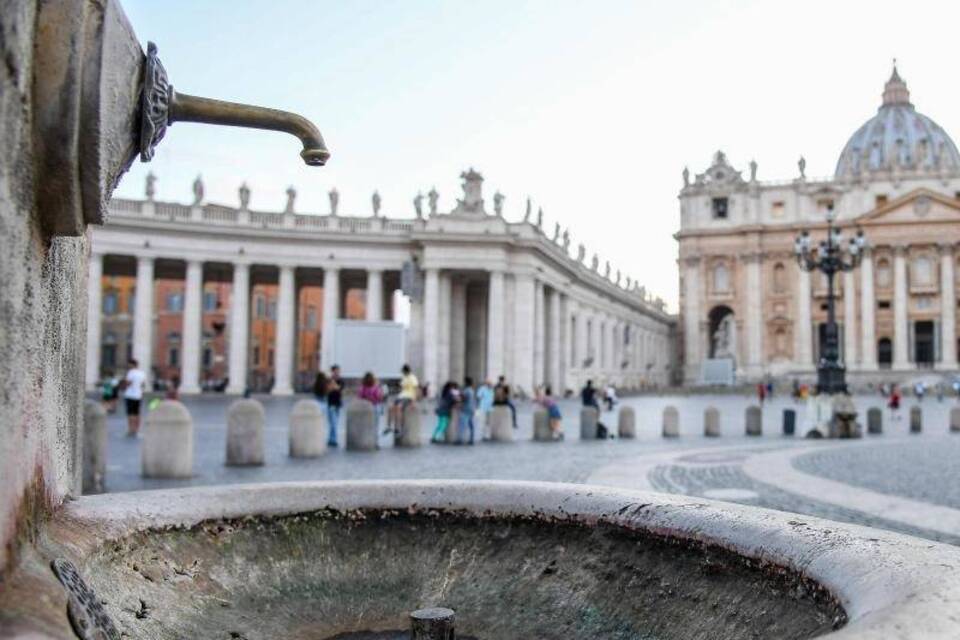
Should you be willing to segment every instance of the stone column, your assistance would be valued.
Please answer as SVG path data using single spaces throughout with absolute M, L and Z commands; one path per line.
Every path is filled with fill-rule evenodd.
M 535 338 L 534 334 L 535 314 L 535 282 L 533 276 L 528 274 L 516 274 L 514 278 L 516 293 L 516 298 L 513 312 L 515 320 L 514 327 L 514 384 L 527 393 L 532 393 L 534 381 L 534 346 Z
M 875 305 L 873 259 L 872 250 L 866 248 L 861 264 L 861 293 L 860 308 L 861 336 L 860 369 L 872 371 L 877 369 L 877 348 L 875 334 Z
M 683 314 L 685 382 L 690 383 L 699 382 L 701 375 L 701 360 L 703 356 L 700 341 L 700 280 L 700 257 L 692 257 L 684 259 L 684 305 Z M 646 371 L 646 361 L 641 365 Z
M 199 260 L 187 260 L 184 296 L 184 307 L 182 327 L 183 343 L 181 369 L 181 392 L 187 394 L 200 392 L 200 364 L 202 335 L 203 331 L 202 314 L 203 282 L 203 263 Z
M 909 368 L 908 347 L 908 309 L 906 253 L 906 246 L 897 246 L 894 253 L 894 302 L 893 306 L 894 320 L 893 368 L 902 370 Z
M 810 273 L 798 268 L 797 306 L 796 337 L 796 347 L 795 364 L 802 369 L 809 369 L 813 366 L 812 345 L 811 286 Z
M 103 255 L 91 252 L 88 270 L 88 302 L 87 325 L 86 374 L 86 390 L 94 390 L 99 379 L 102 322 L 102 283 Z
M 549 297 L 549 313 L 548 340 L 547 347 L 549 368 L 547 379 L 555 394 L 563 394 L 562 371 L 561 360 L 563 349 L 561 338 L 562 317 L 561 312 L 561 295 L 559 291 L 551 290 Z
M 366 321 L 379 321 L 383 319 L 383 272 L 379 270 L 369 270 L 367 274 L 366 297 Z
M 451 282 L 449 307 L 450 329 L 449 379 L 462 383 L 466 375 L 467 317 L 467 287 L 465 281 L 460 281 Z
M 250 315 L 249 301 L 250 293 L 249 265 L 245 263 L 235 263 L 233 267 L 233 282 L 231 292 L 230 324 L 228 374 L 229 380 L 226 392 L 230 394 L 242 394 L 246 390 L 247 382 L 249 329 Z
M 487 334 L 487 365 L 488 377 L 494 382 L 499 375 L 504 374 L 505 322 L 505 290 L 504 273 L 500 271 L 492 271 L 489 278 L 488 301 L 487 309 L 488 313 Z
M 427 269 L 425 275 L 424 302 L 423 306 L 424 354 L 423 372 L 425 384 L 429 385 L 429 393 L 432 397 L 439 391 L 438 348 L 439 339 L 440 291 L 439 273 L 437 269 Z
M 603 344 L 605 329 L 604 320 L 602 314 L 598 312 L 593 312 L 591 316 L 593 331 L 593 337 L 594 361 L 591 368 L 596 374 L 602 373 L 604 365 L 604 348 Z
M 763 336 L 764 332 L 762 306 L 761 259 L 760 254 L 751 254 L 743 257 L 746 269 L 745 307 L 746 369 L 749 376 L 755 378 L 761 378 L 763 371 Z
M 573 363 L 573 367 L 580 371 L 585 370 L 584 363 L 589 356 L 590 348 L 588 342 L 588 333 L 587 329 L 588 319 L 588 315 L 583 304 L 578 304 L 576 310 L 577 323 L 576 328 L 577 335 L 574 337 L 577 343 L 576 350 L 576 362 Z
M 846 271 L 843 277 L 844 329 L 844 363 L 847 369 L 851 370 L 857 366 L 857 348 L 856 301 L 855 278 L 852 271 Z
M 437 334 L 438 346 L 437 361 L 438 381 L 441 386 L 449 380 L 451 375 L 452 331 L 451 305 L 452 297 L 452 279 L 449 274 L 441 272 L 439 278 L 439 311 L 438 316 L 439 328 Z
M 323 307 L 322 312 L 323 320 L 321 338 L 322 349 L 320 368 L 328 370 L 334 363 L 335 325 L 340 313 L 340 296 L 339 267 L 329 267 L 324 270 L 323 297 Z
M 952 245 L 946 244 L 940 246 L 941 264 L 941 328 L 941 358 L 939 366 L 945 369 L 957 369 L 956 309 L 957 305 L 956 298 L 954 276 L 954 251 Z
M 149 389 L 153 377 L 152 364 L 153 342 L 154 267 L 154 259 L 150 257 L 138 257 L 137 262 L 133 338 L 133 349 L 134 357 L 138 362 L 140 367 L 147 375 L 147 385 Z
M 534 353 L 533 357 L 534 369 L 534 385 L 540 385 L 544 383 L 546 375 L 545 358 L 546 328 L 545 289 L 542 281 L 536 279 L 534 293 Z
M 295 271 L 293 266 L 283 265 L 279 267 L 279 278 L 276 329 L 276 344 L 273 395 L 292 395 L 294 390 L 292 383 L 296 345 L 296 298 Z M 326 299 L 323 311 L 326 313 Z M 327 334 L 325 325 L 323 334 Z

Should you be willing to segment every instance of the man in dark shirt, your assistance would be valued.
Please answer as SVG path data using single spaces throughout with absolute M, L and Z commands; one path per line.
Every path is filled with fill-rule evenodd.
M 329 434 L 328 439 L 328 446 L 333 447 L 337 447 L 337 430 L 342 404 L 342 400 L 343 382 L 340 376 L 340 369 L 338 365 L 334 365 L 331 369 L 331 374 L 327 383 L 326 396 L 327 417 Z
M 592 384 L 592 380 L 587 380 L 586 384 L 583 388 L 581 392 L 582 405 L 585 407 L 595 407 L 599 412 L 599 406 L 596 395 L 596 390 Z
M 513 429 L 517 429 L 516 409 L 511 399 L 510 388 L 505 381 L 505 376 L 499 376 L 497 384 L 494 389 L 494 405 L 498 405 L 507 406 L 511 412 Z

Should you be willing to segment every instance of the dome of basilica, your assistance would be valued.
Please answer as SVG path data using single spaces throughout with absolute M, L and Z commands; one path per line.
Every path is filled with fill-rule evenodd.
M 884 89 L 882 104 L 877 113 L 854 133 L 846 144 L 839 158 L 835 173 L 836 177 L 856 176 L 862 173 L 897 170 L 906 172 L 933 173 L 944 171 L 952 172 L 960 169 L 960 155 L 955 144 L 946 132 L 930 118 L 916 111 L 910 100 L 909 90 L 894 66 L 893 72 Z

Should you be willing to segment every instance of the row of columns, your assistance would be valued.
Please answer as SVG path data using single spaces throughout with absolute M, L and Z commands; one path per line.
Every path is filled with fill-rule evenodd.
M 844 360 L 849 368 L 871 371 L 877 369 L 876 305 L 873 251 L 866 249 L 860 267 L 860 305 L 856 300 L 856 273 L 848 272 L 843 273 Z M 761 259 L 755 255 L 744 255 L 746 278 L 744 331 L 745 347 L 741 352 L 747 373 L 757 376 L 763 373 L 764 355 L 762 338 L 765 334 L 762 294 Z M 686 379 L 691 382 L 700 378 L 699 366 L 706 354 L 704 340 L 700 327 L 704 314 L 700 308 L 701 288 L 700 258 L 689 258 L 684 263 L 684 295 L 683 320 Z M 894 249 L 893 272 L 893 369 L 910 369 L 909 350 L 909 296 L 907 270 L 907 247 L 897 245 Z M 940 334 L 945 336 L 939 366 L 948 369 L 957 367 L 957 355 L 955 346 L 956 324 L 956 305 L 954 255 L 952 246 L 944 245 L 940 253 Z M 815 365 L 813 357 L 811 274 L 798 269 L 796 293 L 796 321 L 794 327 L 794 363 L 801 368 L 811 368 Z M 860 320 L 859 342 L 857 338 L 857 316 Z
M 295 266 L 282 264 L 279 268 L 275 345 L 274 393 L 278 395 L 292 395 L 296 345 L 297 296 Z M 200 380 L 201 347 L 202 343 L 203 260 L 187 260 L 184 290 L 182 359 L 180 392 L 197 393 L 201 391 Z M 250 263 L 234 262 L 231 301 L 227 393 L 240 394 L 246 390 L 248 375 L 250 304 Z M 154 258 L 140 256 L 136 263 L 136 290 L 133 318 L 133 356 L 149 376 L 153 357 Z M 88 385 L 94 384 L 99 376 L 103 262 L 103 254 L 92 254 L 89 264 L 88 336 L 86 373 Z M 340 314 L 340 270 L 335 267 L 324 268 L 323 306 L 321 361 L 328 367 L 334 357 L 334 325 Z M 370 269 L 367 273 L 366 320 L 377 321 L 383 319 L 383 271 Z

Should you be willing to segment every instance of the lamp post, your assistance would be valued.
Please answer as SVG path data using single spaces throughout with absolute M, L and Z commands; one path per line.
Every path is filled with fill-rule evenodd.
M 824 344 L 820 354 L 817 370 L 818 375 L 817 392 L 826 394 L 847 393 L 844 366 L 840 363 L 839 334 L 836 320 L 834 282 L 835 274 L 854 270 L 860 263 L 866 243 L 862 230 L 858 230 L 856 235 L 844 244 L 841 230 L 833 225 L 836 217 L 832 205 L 828 208 L 827 217 L 828 227 L 826 239 L 819 242 L 817 247 L 813 249 L 809 232 L 805 230 L 796 238 L 794 248 L 798 263 L 801 269 L 808 272 L 820 271 L 826 275 L 828 288 L 827 295 L 827 320 Z M 853 291 L 845 294 L 852 295 Z

